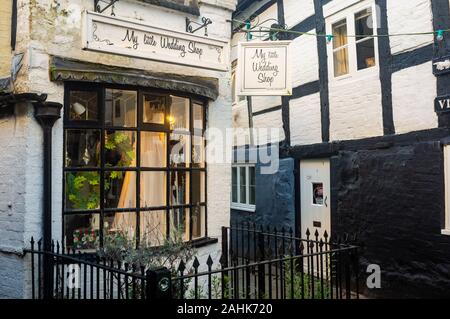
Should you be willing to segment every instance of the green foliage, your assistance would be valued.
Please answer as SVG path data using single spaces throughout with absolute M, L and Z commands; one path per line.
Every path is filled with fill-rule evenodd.
M 100 175 L 96 172 L 79 172 L 75 173 L 68 173 L 66 179 L 66 192 L 68 200 L 72 209 L 97 209 L 100 204 Z M 105 142 L 105 150 L 112 152 L 116 152 L 120 155 L 120 159 L 116 166 L 121 167 L 126 167 L 130 166 L 135 156 L 129 135 L 123 132 L 114 132 L 116 133 L 109 134 Z M 105 179 L 104 185 L 105 191 L 110 189 L 112 180 L 123 179 L 123 172 L 113 171 L 109 173 L 109 178 Z
M 285 261 L 285 266 L 284 270 L 285 276 L 286 298 L 299 299 L 322 299 L 322 292 L 325 300 L 330 298 L 330 283 L 324 279 L 323 286 L 319 277 L 311 276 L 307 273 L 302 272 L 300 269 L 301 265 L 296 266 L 295 261 L 291 265 L 291 261 Z M 293 296 L 291 290 L 293 285 Z M 313 295 L 313 287 L 314 289 L 314 298 Z M 302 290 L 302 285 L 303 287 L 303 293 Z

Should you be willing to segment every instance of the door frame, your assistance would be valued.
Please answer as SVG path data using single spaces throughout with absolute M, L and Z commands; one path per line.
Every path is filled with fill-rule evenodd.
M 301 227 L 301 193 L 300 168 L 301 170 L 300 162 L 303 160 L 329 160 L 330 164 L 330 192 L 329 196 L 330 214 L 330 228 L 329 241 L 332 233 L 334 235 L 336 222 L 335 217 L 335 210 L 337 206 L 337 202 L 335 185 L 339 185 L 335 182 L 336 180 L 336 174 L 335 170 L 338 158 L 335 156 L 319 156 L 317 157 L 294 158 L 294 175 L 295 181 L 294 185 L 295 193 L 295 236 L 298 238 L 302 238 Z

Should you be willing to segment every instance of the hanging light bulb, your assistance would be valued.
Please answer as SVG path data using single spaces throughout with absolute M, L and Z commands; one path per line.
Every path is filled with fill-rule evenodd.
M 334 37 L 333 35 L 328 35 L 326 36 L 327 44 L 330 44 L 332 41 Z
M 437 30 L 437 35 L 436 37 L 437 41 L 441 42 L 442 41 L 444 40 L 444 30 Z

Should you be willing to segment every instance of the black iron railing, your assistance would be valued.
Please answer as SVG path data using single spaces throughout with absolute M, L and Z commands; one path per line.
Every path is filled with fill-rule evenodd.
M 222 228 L 222 254 L 214 259 L 211 255 L 204 259 L 195 257 L 192 261 L 181 261 L 176 269 L 150 269 L 140 266 L 101 258 L 95 254 L 80 253 L 53 243 L 50 251 L 43 251 L 41 241 L 31 240 L 31 248 L 25 251 L 30 254 L 31 268 L 31 298 L 38 299 L 48 296 L 57 299 L 148 299 L 161 298 L 194 299 L 344 299 L 359 298 L 358 279 L 359 265 L 357 247 L 338 240 L 330 240 L 326 231 L 321 238 L 317 230 L 312 235 L 308 230 L 303 238 L 295 237 L 292 230 L 262 228 L 255 225 L 242 225 Z M 48 266 L 44 269 L 44 258 Z
M 36 242 L 31 239 L 31 248 L 24 251 L 30 254 L 31 268 L 31 299 L 41 299 L 46 295 L 56 299 L 149 299 L 152 294 L 150 290 L 153 281 L 154 272 L 138 266 L 101 258 L 96 255 L 63 248 L 59 243 L 53 243 L 51 251 L 43 251 L 41 241 Z M 46 257 L 49 262 L 47 269 L 43 268 L 43 261 Z M 51 279 L 50 283 L 44 283 L 45 274 Z M 45 294 L 45 289 L 49 289 L 50 293 Z
M 173 297 L 183 299 L 187 298 L 200 299 L 222 299 L 226 298 L 241 299 L 346 299 L 359 298 L 358 260 L 357 247 L 344 243 L 340 240 L 330 241 L 328 234 L 324 232 L 323 237 L 319 237 L 319 232 L 315 231 L 313 235 L 307 229 L 305 239 L 295 237 L 292 230 L 276 229 L 271 229 L 248 224 L 249 225 L 226 227 L 222 227 L 222 255 L 218 263 L 214 264 L 213 259 L 209 256 L 203 266 L 196 257 L 189 267 L 183 262 L 178 267 L 178 277 L 172 278 L 173 288 Z

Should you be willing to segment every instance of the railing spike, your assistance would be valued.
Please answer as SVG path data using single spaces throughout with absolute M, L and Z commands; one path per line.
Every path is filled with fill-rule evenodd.
M 194 268 L 194 269 L 198 269 L 198 268 L 200 265 L 199 261 L 197 257 L 195 257 L 195 258 L 192 265 Z
M 212 255 L 209 255 L 206 263 L 210 268 L 213 264 L 213 260 L 211 256 Z

